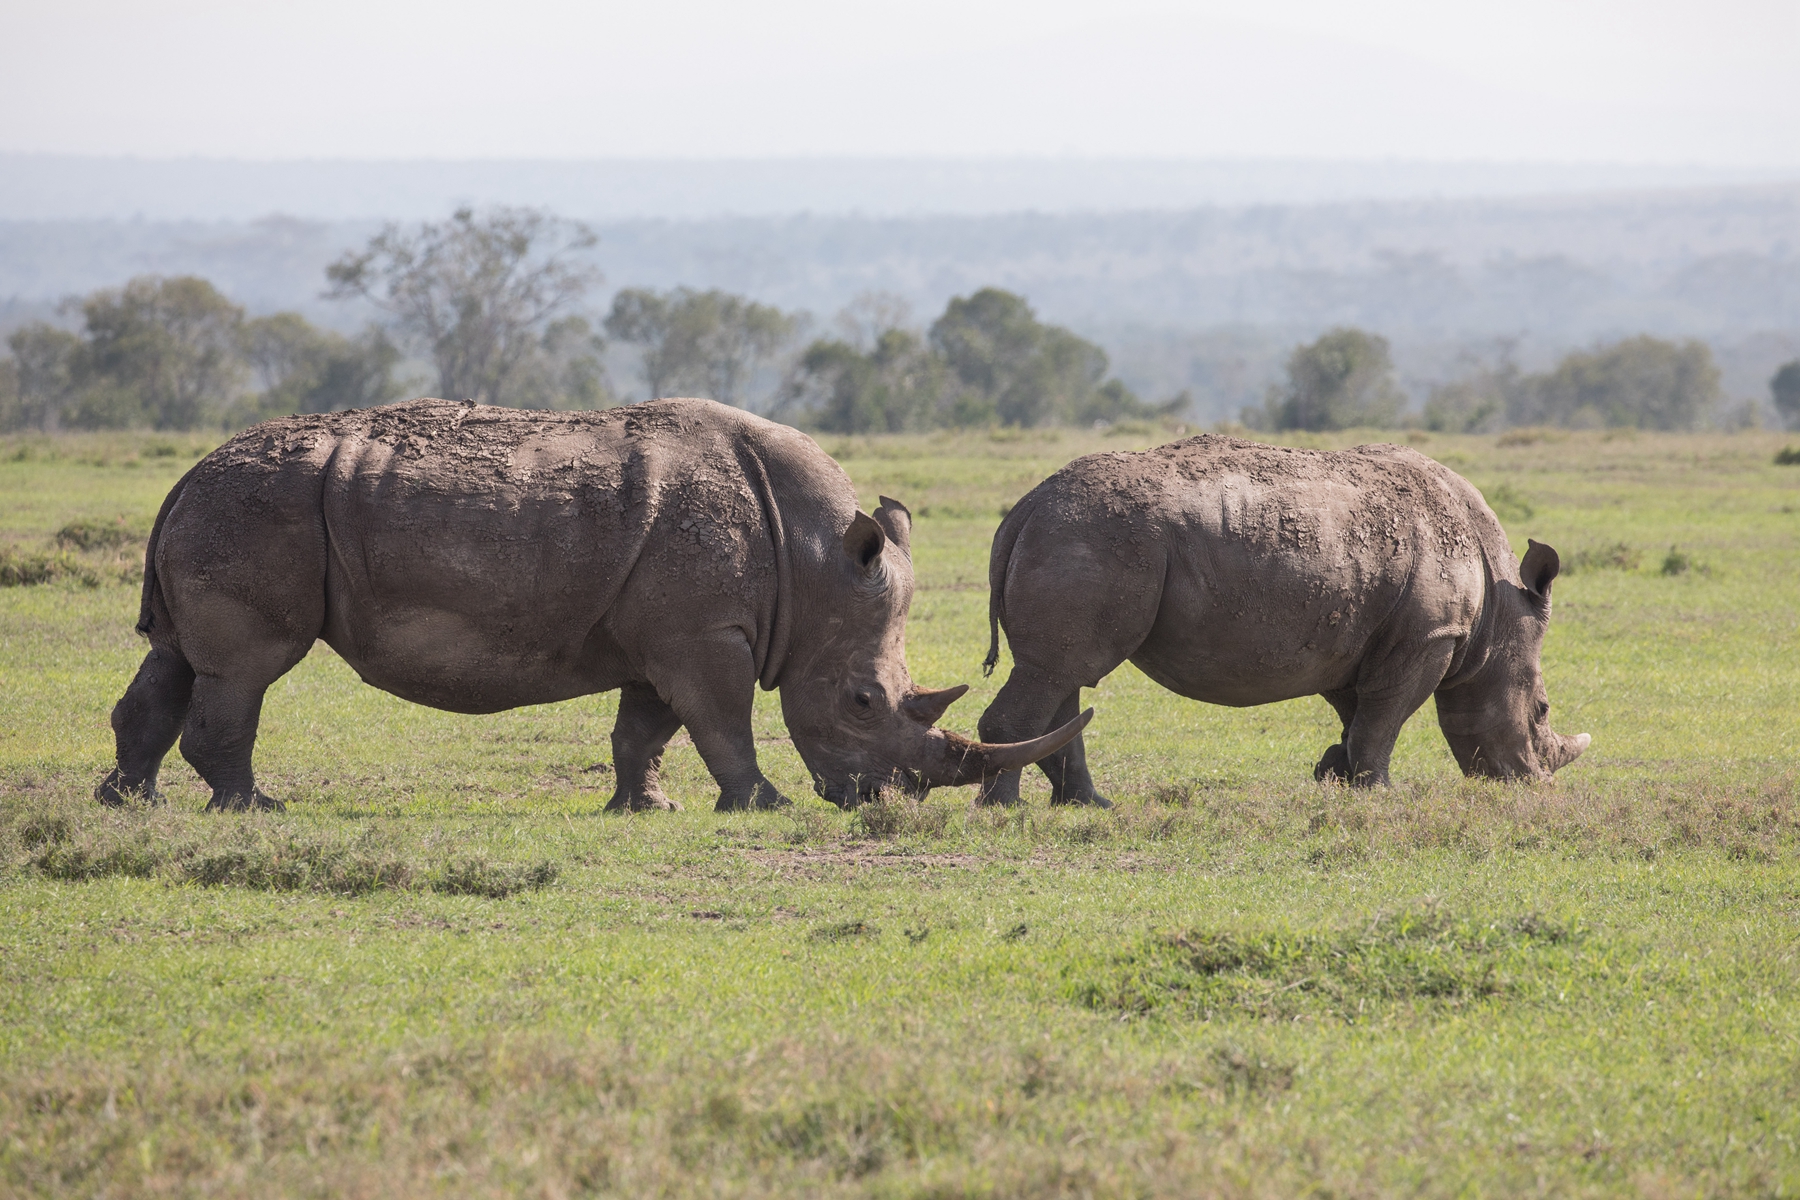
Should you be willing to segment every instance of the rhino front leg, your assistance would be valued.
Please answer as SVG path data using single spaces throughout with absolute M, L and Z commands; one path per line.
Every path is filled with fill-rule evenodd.
M 644 811 L 651 810 L 678 811 L 681 806 L 666 796 L 660 782 L 662 755 L 668 741 L 681 726 L 681 721 L 672 708 L 659 697 L 653 687 L 644 683 L 628 683 L 622 686 L 618 712 L 611 738 L 616 776 L 616 791 L 606 807 L 607 812 Z
M 671 708 L 692 736 L 695 746 L 720 789 L 716 811 L 781 808 L 791 804 L 761 772 L 757 760 L 752 720 L 756 673 L 752 650 L 739 632 L 734 630 L 682 646 L 674 685 L 665 689 Z
M 1353 786 L 1383 786 L 1389 783 L 1389 762 L 1402 725 L 1430 696 L 1447 671 L 1455 646 L 1448 640 L 1434 641 L 1420 654 L 1390 671 L 1371 673 L 1369 681 L 1358 680 L 1353 715 L 1345 732 L 1344 749 L 1345 773 Z

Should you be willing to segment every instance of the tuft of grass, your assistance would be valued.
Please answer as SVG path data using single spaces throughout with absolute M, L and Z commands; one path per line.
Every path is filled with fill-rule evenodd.
M 1671 546 L 1668 552 L 1664 557 L 1660 569 L 1661 574 L 1665 576 L 1678 576 L 1688 573 L 1693 567 L 1691 556 L 1677 547 Z
M 1773 460 L 1775 465 L 1800 465 L 1800 447 L 1787 446 L 1778 451 Z
M 1189 1087 L 1212 1092 L 1220 1099 L 1257 1099 L 1286 1092 L 1292 1088 L 1300 1071 L 1296 1064 L 1279 1058 L 1265 1048 L 1244 1046 L 1234 1041 L 1228 1041 L 1212 1047 L 1203 1060 L 1200 1075 L 1201 1087 L 1189 1082 Z
M 30 809 L 12 824 L 11 835 L 29 868 L 50 879 L 75 882 L 111 877 L 156 878 L 172 885 L 239 888 L 271 892 L 309 892 L 348 896 L 428 886 L 439 893 L 500 898 L 550 885 L 558 878 L 559 866 L 549 859 L 528 866 L 497 863 L 478 857 L 453 859 L 430 871 L 392 845 L 377 830 L 320 832 L 284 823 L 281 818 L 225 817 L 137 810 L 111 811 L 88 806 L 66 805 Z
M 908 837 L 933 838 L 942 836 L 950 824 L 953 809 L 943 804 L 934 805 L 897 790 L 885 790 L 852 811 L 850 826 L 851 836 L 871 840 L 891 840 Z
M 0 550 L 0 588 L 30 586 L 68 581 L 89 588 L 98 588 L 102 582 L 101 575 L 88 564 L 67 552 L 27 552 L 8 547 Z
M 853 920 L 819 927 L 811 931 L 809 938 L 814 941 L 833 942 L 844 941 L 862 938 L 878 938 L 880 934 L 879 927 L 862 920 Z
M 558 864 L 547 860 L 529 865 L 516 865 L 491 862 L 483 858 L 476 857 L 449 861 L 431 879 L 431 889 L 444 894 L 477 896 L 495 899 L 505 898 L 523 891 L 541 889 L 555 882 L 559 874 Z
M 113 550 L 128 546 L 141 546 L 148 536 L 127 526 L 122 517 L 110 523 L 88 519 L 80 519 L 66 524 L 56 532 L 54 540 L 59 548 L 80 551 Z
M 1355 1022 L 1371 1007 L 1399 1002 L 1453 1004 L 1516 993 L 1524 978 L 1567 965 L 1567 955 L 1550 962 L 1546 953 L 1577 941 L 1576 929 L 1532 913 L 1509 921 L 1482 922 L 1426 908 L 1419 911 L 1379 916 L 1357 928 L 1321 931 L 1269 930 L 1248 933 L 1226 930 L 1191 930 L 1146 936 L 1111 961 L 1100 973 L 1072 984 L 1069 995 L 1084 1007 L 1136 1016 L 1214 1017 L 1235 1014 L 1267 1019 L 1291 1019 L 1308 1014 Z
M 1563 573 L 1576 574 L 1604 570 L 1634 571 L 1640 568 L 1643 558 L 1642 552 L 1623 542 L 1616 542 L 1603 546 L 1578 550 L 1562 560 Z

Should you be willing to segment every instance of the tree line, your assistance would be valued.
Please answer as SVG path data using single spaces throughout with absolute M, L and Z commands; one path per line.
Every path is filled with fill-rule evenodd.
M 1708 345 L 1696 339 L 1673 341 L 1642 335 L 1566 354 L 1549 372 L 1524 373 L 1505 351 L 1497 364 L 1482 365 L 1461 378 L 1433 386 L 1420 414 L 1407 414 L 1386 339 L 1362 330 L 1339 327 L 1296 349 L 1288 356 L 1285 385 L 1272 389 L 1264 405 L 1244 411 L 1243 420 L 1254 429 L 1326 431 L 1356 427 L 1391 428 L 1408 424 L 1445 432 L 1478 433 L 1523 426 L 1692 430 L 1715 419 L 1723 399 L 1719 372 Z M 1783 365 L 1770 381 L 1771 400 L 1783 424 L 1800 429 L 1800 360 Z
M 327 267 L 326 297 L 367 302 L 380 317 L 354 337 L 319 328 L 294 312 L 251 318 L 203 278 L 145 276 L 67 304 L 80 331 L 38 321 L 12 332 L 0 368 L 0 429 L 237 428 L 274 415 L 370 406 L 430 387 L 440 396 L 523 407 L 598 408 L 621 402 L 604 367 L 608 340 L 636 348 L 646 396 L 703 395 L 823 432 L 862 433 L 996 425 L 1089 424 L 1180 413 L 1188 395 L 1150 404 L 1110 374 L 1106 351 L 1065 328 L 1041 321 L 1025 298 L 994 287 L 953 299 L 927 328 L 914 325 L 903 302 L 866 295 L 839 315 L 834 331 L 807 340 L 809 318 L 719 290 L 624 288 L 601 319 L 581 307 L 601 278 L 587 257 L 596 239 L 583 225 L 528 209 L 460 210 L 444 222 L 389 226 Z M 1705 344 L 1638 337 L 1568 355 L 1549 373 L 1524 374 L 1508 358 L 1433 389 L 1421 416 L 1408 414 L 1385 338 L 1342 327 L 1292 351 L 1283 384 L 1243 417 L 1254 428 L 1322 430 L 1414 424 L 1463 433 L 1530 424 L 1686 429 L 1708 421 L 1720 400 L 1719 373 Z M 1770 385 L 1782 419 L 1800 426 L 1799 362 L 1784 366 Z M 401 376 L 408 363 L 426 364 L 436 379 Z

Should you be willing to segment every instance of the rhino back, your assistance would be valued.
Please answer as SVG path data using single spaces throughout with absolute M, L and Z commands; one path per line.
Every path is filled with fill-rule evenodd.
M 1307 451 L 1205 435 L 1139 453 L 1096 454 L 1072 463 L 1027 499 L 1037 543 L 1012 553 L 1055 554 L 1063 564 L 1085 557 L 1105 565 L 1113 600 L 1107 620 L 1130 631 L 1132 661 L 1153 678 L 1181 694 L 1218 703 L 1255 704 L 1343 687 L 1372 652 L 1448 628 L 1471 627 L 1480 610 L 1483 536 L 1455 477 L 1409 449 L 1376 445 L 1339 452 Z

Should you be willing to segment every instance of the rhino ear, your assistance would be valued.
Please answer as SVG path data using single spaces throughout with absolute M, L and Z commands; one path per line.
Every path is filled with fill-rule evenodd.
M 843 539 L 844 550 L 861 572 L 867 573 L 878 568 L 882 552 L 888 539 L 881 526 L 868 515 L 858 510 Z
M 1526 588 L 1545 604 L 1549 604 L 1552 582 L 1560 572 L 1560 560 L 1558 554 L 1551 546 L 1528 539 L 1528 549 L 1520 564 L 1520 577 Z
M 882 528 L 888 536 L 910 560 L 910 533 L 912 521 L 910 512 L 903 503 L 886 496 L 881 496 L 879 507 L 875 510 L 874 519 Z

